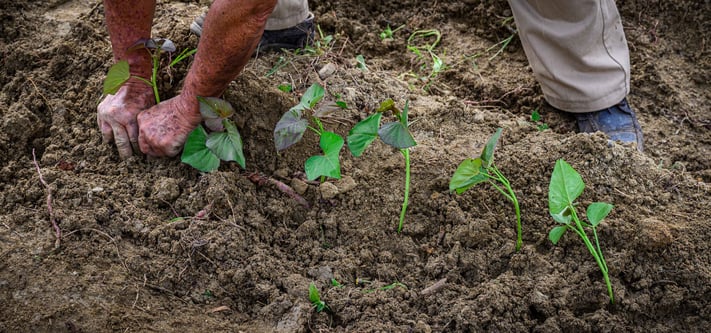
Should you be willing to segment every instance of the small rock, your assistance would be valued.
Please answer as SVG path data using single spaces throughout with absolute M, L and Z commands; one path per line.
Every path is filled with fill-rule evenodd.
M 328 182 L 325 182 L 320 185 L 319 190 L 321 194 L 322 198 L 327 200 L 333 198 L 339 194 L 339 191 L 337 187 L 332 183 Z
M 152 193 L 152 197 L 159 201 L 172 202 L 178 198 L 180 194 L 180 188 L 177 180 L 173 178 L 162 177 L 154 184 Z
M 323 80 L 324 80 L 333 75 L 337 69 L 335 64 L 331 63 L 327 63 L 329 64 L 324 65 L 318 72 L 319 77 Z
M 335 185 L 337 188 L 339 193 L 344 193 L 349 191 L 356 187 L 357 185 L 353 178 L 349 176 L 343 176 L 340 180 L 335 183 Z
M 306 191 L 308 188 L 308 184 L 302 180 L 297 178 L 293 178 L 291 182 L 291 186 L 298 194 L 303 195 Z

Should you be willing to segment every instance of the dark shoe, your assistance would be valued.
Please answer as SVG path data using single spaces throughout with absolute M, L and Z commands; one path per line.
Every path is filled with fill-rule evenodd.
M 279 30 L 265 30 L 257 47 L 255 53 L 271 51 L 277 51 L 283 49 L 287 49 L 292 50 L 302 48 L 312 44 L 314 39 L 314 15 L 310 12 L 308 18 L 304 21 L 291 28 Z M 202 32 L 202 28 L 206 14 L 204 13 L 191 22 L 190 31 L 201 37 Z
M 604 132 L 612 141 L 620 141 L 624 143 L 635 143 L 638 151 L 643 152 L 643 134 L 635 113 L 630 107 L 625 97 L 620 103 L 608 108 L 598 111 L 586 113 L 575 113 L 579 130 L 580 132 L 591 133 L 599 131 Z

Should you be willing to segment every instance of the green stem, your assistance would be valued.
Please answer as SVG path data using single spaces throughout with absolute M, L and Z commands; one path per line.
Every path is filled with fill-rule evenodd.
M 510 183 L 506 177 L 492 164 L 487 170 L 493 172 L 496 176 L 496 178 L 489 176 L 491 178 L 497 180 L 505 187 L 506 191 L 502 189 L 494 183 L 490 181 L 490 183 L 510 201 L 513 203 L 515 211 L 517 222 L 516 229 L 517 227 L 517 238 L 515 250 L 518 252 L 522 245 L 522 229 L 521 216 L 519 204 L 515 193 L 511 187 Z
M 157 84 L 157 75 L 159 63 L 160 48 L 157 48 L 156 54 L 152 55 L 153 60 L 153 64 L 151 81 L 151 85 L 153 89 L 156 101 L 157 105 L 158 104 L 160 103 L 160 99 Z
M 398 229 L 398 233 L 400 233 L 403 227 L 404 220 L 406 211 L 408 204 L 409 199 L 410 179 L 410 160 L 409 149 L 401 149 L 401 153 L 402 153 L 405 159 L 405 183 L 404 198 L 401 211 Z
M 587 235 L 584 230 L 581 222 L 579 218 L 575 209 L 570 204 L 569 208 L 571 211 L 572 217 L 575 222 L 576 226 L 578 230 L 578 234 L 582 239 L 588 249 L 595 259 L 602 273 L 607 287 L 608 293 L 610 299 L 610 303 L 614 303 L 614 297 L 611 284 L 609 279 L 607 267 L 606 263 L 604 259 L 596 249 L 590 241 Z M 594 234 L 596 234 L 594 227 L 593 229 Z M 595 238 L 597 243 L 597 237 Z

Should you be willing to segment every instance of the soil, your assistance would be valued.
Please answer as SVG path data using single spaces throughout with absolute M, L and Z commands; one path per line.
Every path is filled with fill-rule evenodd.
M 0 326 L 0 332 L 462 332 L 711 332 L 711 185 L 711 6 L 708 1 L 618 1 L 631 51 L 633 89 L 629 97 L 645 132 L 645 152 L 607 141 L 603 134 L 576 134 L 573 118 L 553 111 L 544 102 L 517 38 L 496 54 L 514 26 L 506 1 L 312 1 L 311 6 L 324 37 L 317 55 L 263 54 L 252 60 L 223 96 L 237 108 L 236 120 L 244 140 L 247 170 L 225 162 L 217 172 L 203 174 L 173 159 L 119 158 L 115 147 L 102 143 L 95 119 L 103 79 L 112 59 L 101 3 L 86 0 L 17 2 L 3 0 L 0 24 Z M 408 100 L 417 146 L 412 149 L 412 189 L 403 232 L 396 231 L 403 194 L 405 168 L 401 154 L 378 141 L 360 158 L 341 152 L 343 178 L 323 184 L 304 182 L 299 175 L 308 156 L 320 153 L 315 136 L 307 132 L 305 140 L 281 153 L 275 152 L 272 131 L 277 120 L 313 82 L 323 83 L 333 101 L 338 95 L 349 107 L 333 114 L 324 126 L 343 135 L 388 97 L 402 107 Z M 563 158 L 579 171 L 586 184 L 579 208 L 596 201 L 614 202 L 614 210 L 598 229 L 616 300 L 610 304 L 601 272 L 582 242 L 570 232 L 555 246 L 546 237 L 555 224 L 547 210 L 547 189 L 555 161 Z M 509 179 L 520 201 L 523 220 L 523 248 L 515 252 L 515 215 L 511 204 L 489 185 L 478 185 L 461 195 L 449 194 L 448 181 L 461 160 L 476 155 L 498 126 L 505 130 L 496 152 L 496 164 Z M 169 38 L 180 48 L 195 48 L 199 39 L 187 30 L 191 20 L 206 9 L 206 1 L 158 1 L 154 35 Z M 426 82 L 432 63 L 407 50 L 407 39 L 415 30 L 438 29 L 443 37 L 435 50 L 448 66 L 441 74 Z M 311 206 L 307 209 L 273 186 L 254 184 L 247 176 L 254 172 L 296 187 Z M 177 94 L 188 63 L 161 74 L 161 94 L 168 97 Z M 308 299 L 309 283 L 314 282 L 331 311 L 316 313 Z M 331 63 L 337 70 L 322 80 L 317 72 Z M 401 28 L 383 41 L 378 34 L 388 26 Z M 355 57 L 363 54 L 369 71 L 359 69 Z M 52 218 L 63 232 L 58 249 Z M 292 84 L 294 93 L 280 92 L 279 84 Z M 530 120 L 535 109 L 543 116 L 539 123 Z

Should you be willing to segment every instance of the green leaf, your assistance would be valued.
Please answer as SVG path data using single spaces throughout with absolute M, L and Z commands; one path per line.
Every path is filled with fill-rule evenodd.
M 587 214 L 588 220 L 593 227 L 596 227 L 611 211 L 615 207 L 611 204 L 602 202 L 595 202 L 587 207 Z
M 502 128 L 498 128 L 494 134 L 490 137 L 485 146 L 481 154 L 481 160 L 482 158 L 484 168 L 488 168 L 493 164 L 494 158 L 494 152 L 499 139 L 502 133 Z
M 567 230 L 568 226 L 555 226 L 549 233 L 548 239 L 555 245 L 557 244 L 557 243 Z
M 128 61 L 122 60 L 111 66 L 103 83 L 103 95 L 112 95 L 116 93 L 120 88 L 130 77 L 129 66 Z
M 367 73 L 368 69 L 366 65 L 364 56 L 362 54 L 358 54 L 356 57 L 357 65 L 358 63 L 357 67 L 362 71 Z M 382 39 L 382 36 L 381 37 Z
M 320 295 L 318 290 L 314 283 L 315 282 L 311 282 L 309 286 L 309 298 L 310 302 L 315 304 L 316 303 L 321 302 Z
M 359 157 L 364 151 L 378 136 L 378 128 L 379 128 L 382 115 L 381 113 L 376 113 L 357 123 L 350 131 L 347 138 L 348 146 L 354 157 Z
M 552 218 L 557 222 L 562 224 L 569 225 L 572 220 L 572 216 L 569 210 L 565 209 L 565 210 L 559 213 L 555 214 L 551 213 Z
M 532 122 L 537 122 L 541 120 L 541 116 L 537 109 L 533 111 L 530 118 Z
M 486 181 L 487 179 L 486 175 L 481 172 L 486 172 L 482 168 L 482 161 L 479 157 L 475 159 L 467 159 L 461 162 L 452 177 L 449 184 L 449 191 L 451 192 L 456 191 L 457 195 L 463 193 L 476 184 Z
M 304 168 L 308 180 L 314 180 L 322 176 L 330 177 L 337 179 L 341 179 L 339 156 L 340 151 L 344 143 L 344 141 L 342 137 L 332 132 L 325 131 L 321 133 L 320 146 L 324 153 L 324 155 L 313 156 L 306 160 Z
M 313 108 L 324 96 L 325 90 L 319 83 L 313 83 L 302 96 L 300 104 L 304 106 L 309 108 Z
M 574 168 L 562 159 L 558 159 L 554 168 L 549 186 L 549 210 L 551 214 L 559 214 L 567 207 L 572 205 L 574 201 L 578 198 L 584 189 L 585 185 L 581 177 Z
M 227 132 L 214 132 L 209 134 L 206 142 L 206 146 L 220 159 L 224 161 L 235 161 L 245 170 L 245 158 L 243 152 L 243 145 L 241 137 L 235 125 L 228 119 L 224 119 L 223 124 Z
M 188 135 L 181 157 L 181 161 L 203 172 L 210 172 L 219 168 L 220 161 L 218 157 L 206 146 L 207 134 L 204 128 L 200 124 L 199 126 Z
M 279 90 L 286 93 L 290 93 L 293 89 L 291 85 L 289 84 L 282 84 L 278 86 L 278 88 Z
M 299 110 L 293 108 L 284 114 L 276 125 L 274 131 L 274 139 L 277 151 L 285 149 L 298 142 L 302 139 L 303 135 L 306 130 L 308 125 L 308 121 L 302 118 Z
M 230 103 L 222 99 L 214 97 L 202 97 L 198 96 L 197 98 L 199 102 L 199 109 L 207 127 L 213 131 L 224 131 L 224 127 L 221 121 L 233 115 L 235 111 L 234 110 Z
M 378 133 L 383 142 L 389 145 L 399 149 L 404 149 L 412 147 L 416 145 L 416 143 L 413 137 L 408 128 L 404 126 L 401 122 L 391 122 L 383 125 L 378 131 Z

